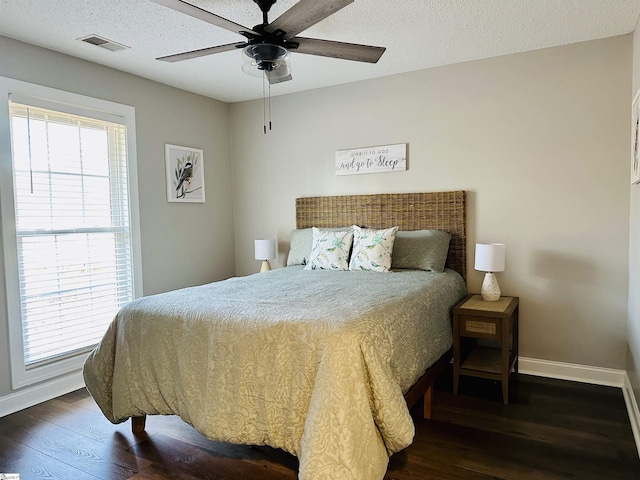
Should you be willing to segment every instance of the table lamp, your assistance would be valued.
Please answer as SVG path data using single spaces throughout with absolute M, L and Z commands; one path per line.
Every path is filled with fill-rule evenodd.
M 260 271 L 261 273 L 272 269 L 268 260 L 276 258 L 276 239 L 257 239 L 254 241 L 255 257 L 256 260 L 262 260 L 262 265 Z
M 504 271 L 505 265 L 505 244 L 500 244 L 496 243 L 486 244 L 477 243 L 475 251 L 475 270 L 486 272 L 483 281 L 481 289 L 481 296 L 484 301 L 499 301 L 501 293 L 498 283 L 494 273 Z

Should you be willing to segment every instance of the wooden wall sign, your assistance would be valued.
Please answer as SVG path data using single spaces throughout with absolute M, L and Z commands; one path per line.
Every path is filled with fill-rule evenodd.
M 403 171 L 407 169 L 407 158 L 406 151 L 407 144 L 396 144 L 394 145 L 380 146 L 336 151 L 335 158 L 335 167 L 336 175 L 347 175 L 377 173 Z

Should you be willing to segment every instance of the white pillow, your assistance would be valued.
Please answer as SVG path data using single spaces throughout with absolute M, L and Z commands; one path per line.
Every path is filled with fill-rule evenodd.
M 398 228 L 397 226 L 388 229 L 380 230 L 365 229 L 354 225 L 354 246 L 353 251 L 349 265 L 349 270 L 365 270 L 381 272 L 390 272 L 393 246 Z
M 313 227 L 313 244 L 311 253 L 307 265 L 303 268 L 306 270 L 327 269 L 332 270 L 348 270 L 349 262 L 349 254 L 353 241 L 354 231 L 335 231 L 323 230 Z

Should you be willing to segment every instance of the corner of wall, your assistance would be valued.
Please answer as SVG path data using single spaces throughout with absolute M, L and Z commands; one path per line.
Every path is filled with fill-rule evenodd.
M 627 378 L 625 384 L 625 399 L 628 405 L 635 405 L 635 410 L 630 410 L 630 416 L 634 427 L 634 419 L 631 412 L 635 412 L 635 422 L 634 434 L 640 451 L 640 433 L 638 433 L 638 424 L 640 420 L 637 406 L 640 402 L 640 301 L 635 300 L 640 298 L 640 220 L 638 216 L 640 212 L 640 185 L 630 185 L 629 246 L 628 289 L 627 328 L 627 355 L 626 362 Z M 632 68 L 632 90 L 629 95 L 631 100 L 640 87 L 640 16 L 633 33 Z

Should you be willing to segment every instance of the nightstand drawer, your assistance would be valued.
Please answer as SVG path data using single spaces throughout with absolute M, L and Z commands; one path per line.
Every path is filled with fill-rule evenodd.
M 460 315 L 459 319 L 460 323 L 460 335 L 466 337 L 490 339 L 497 340 L 501 340 L 501 320 L 498 318 L 492 318 L 470 315 Z

